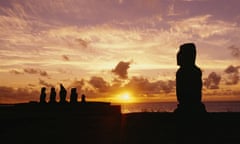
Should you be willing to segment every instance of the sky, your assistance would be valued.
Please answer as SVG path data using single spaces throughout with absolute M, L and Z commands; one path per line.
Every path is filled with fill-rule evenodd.
M 32 101 L 39 101 L 40 87 L 46 87 L 49 94 L 50 87 L 55 87 L 58 93 L 60 82 L 68 89 L 68 96 L 72 87 L 76 87 L 79 95 L 84 93 L 88 99 L 95 99 L 113 101 L 121 101 L 119 95 L 127 93 L 137 101 L 176 101 L 175 90 L 175 74 L 178 67 L 176 63 L 176 54 L 180 45 L 184 43 L 194 42 L 197 48 L 197 65 L 203 70 L 203 100 L 240 100 L 239 78 L 240 52 L 240 0 L 40 0 L 0 0 L 0 103 L 10 103 Z

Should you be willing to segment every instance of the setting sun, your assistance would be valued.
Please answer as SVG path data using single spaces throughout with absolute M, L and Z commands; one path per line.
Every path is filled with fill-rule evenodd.
M 116 96 L 114 99 L 116 102 L 124 103 L 135 102 L 135 100 L 131 93 L 129 92 L 124 92 L 122 93 L 121 93 L 117 95 Z
M 128 93 L 126 93 L 122 95 L 121 94 L 121 98 L 124 100 L 129 101 L 131 98 L 129 94 Z

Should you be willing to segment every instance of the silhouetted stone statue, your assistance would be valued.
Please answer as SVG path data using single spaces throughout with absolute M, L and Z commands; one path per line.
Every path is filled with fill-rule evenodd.
M 56 92 L 54 87 L 52 87 L 50 93 L 50 99 L 49 103 L 56 103 Z
M 59 91 L 60 99 L 60 103 L 63 103 L 61 104 L 66 103 L 67 103 L 66 98 L 67 92 L 63 85 L 61 83 L 60 86 L 60 93 Z
M 178 107 L 176 110 L 176 112 L 190 113 L 194 113 L 205 112 L 205 107 L 203 103 L 201 102 L 202 94 L 202 73 L 199 67 L 197 67 L 195 63 L 196 55 L 196 48 L 194 44 L 192 43 L 187 43 L 180 46 L 180 49 L 177 55 L 177 63 L 180 67 L 177 72 L 176 75 L 176 92 L 178 103 Z
M 86 96 L 83 94 L 82 93 L 81 99 L 81 103 L 86 103 Z
M 41 88 L 40 101 L 41 104 L 45 104 L 46 102 L 46 89 L 47 88 L 43 87 Z
M 77 93 L 77 89 L 76 88 L 72 88 L 71 91 L 70 99 L 70 103 L 77 103 L 78 94 Z
M 204 124 L 206 114 L 205 105 L 201 102 L 202 94 L 202 73 L 199 67 L 197 67 L 195 63 L 196 55 L 196 46 L 192 43 L 187 43 L 180 46 L 180 50 L 177 54 L 177 63 L 180 67 L 176 74 L 176 93 L 178 102 L 178 106 L 175 112 L 177 119 L 177 132 L 176 130 L 177 142 L 179 144 L 200 144 L 204 143 L 204 134 L 206 133 L 204 127 L 207 124 Z

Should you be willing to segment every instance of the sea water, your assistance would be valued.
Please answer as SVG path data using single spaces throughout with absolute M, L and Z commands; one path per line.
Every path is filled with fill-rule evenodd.
M 173 112 L 175 108 L 176 110 L 177 104 L 176 102 L 149 102 L 147 103 L 128 103 L 120 104 L 122 113 L 126 113 L 141 112 Z M 204 102 L 206 108 L 208 112 L 240 112 L 240 102 Z

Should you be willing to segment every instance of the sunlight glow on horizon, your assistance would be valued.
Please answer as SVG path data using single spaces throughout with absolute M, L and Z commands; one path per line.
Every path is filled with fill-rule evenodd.
M 111 100 L 115 103 L 132 103 L 137 102 L 136 98 L 129 92 L 128 91 L 124 91 L 124 92 L 118 94 Z

